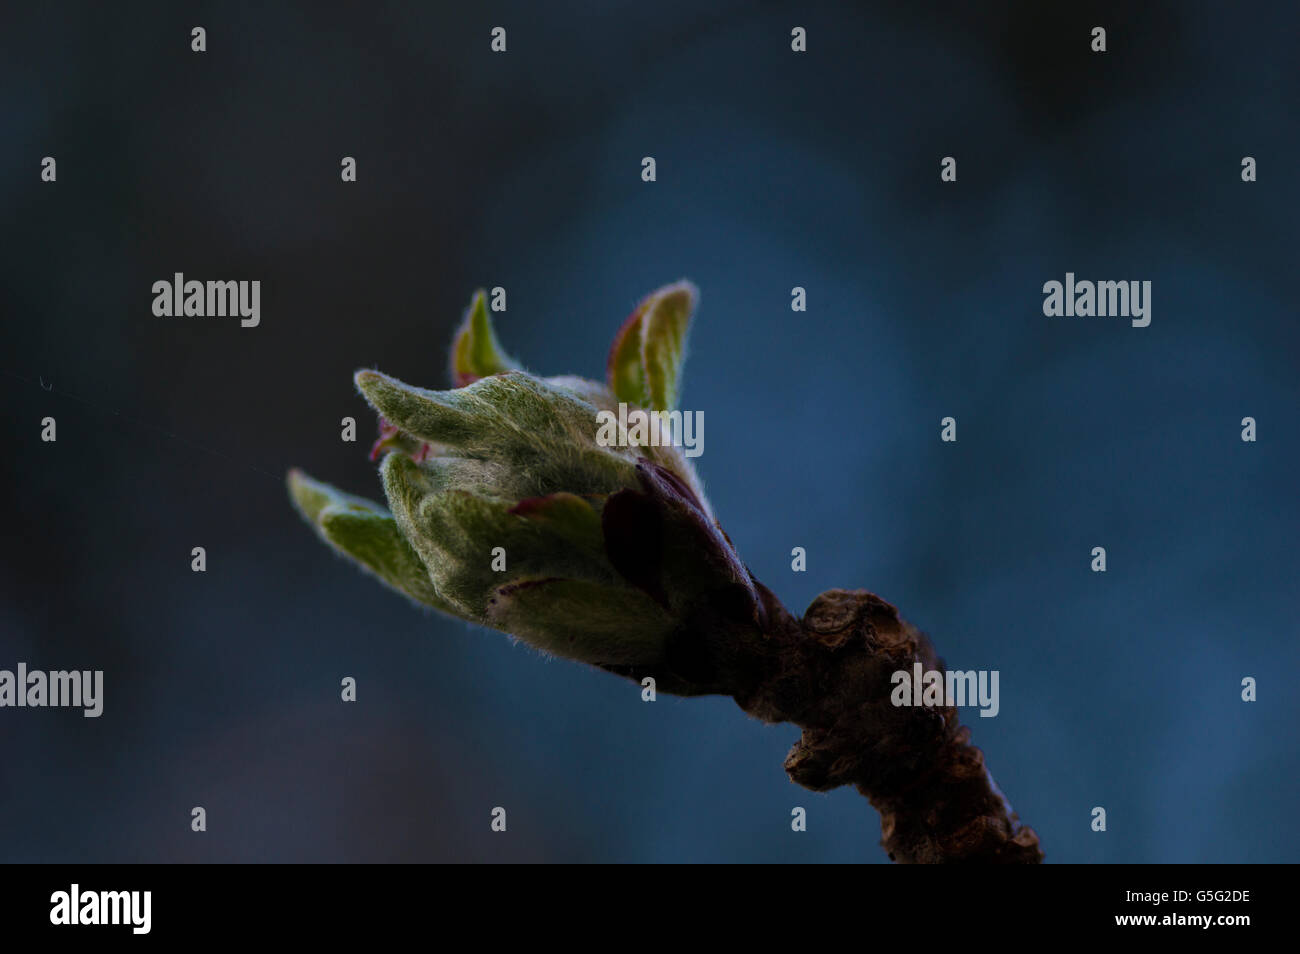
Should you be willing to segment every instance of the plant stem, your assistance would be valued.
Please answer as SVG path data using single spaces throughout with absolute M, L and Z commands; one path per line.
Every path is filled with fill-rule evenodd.
M 907 863 L 1039 863 L 1043 857 L 1035 831 L 1021 824 L 985 767 L 982 752 L 969 743 L 970 730 L 960 726 L 955 706 L 895 706 L 891 701 L 893 672 L 912 672 L 916 661 L 927 671 L 944 669 L 927 637 L 901 619 L 893 606 L 864 590 L 828 590 L 812 602 L 801 621 L 793 617 L 767 588 L 756 583 L 764 619 L 740 620 L 725 598 L 713 600 L 670 648 L 668 672 L 708 692 L 731 694 L 743 710 L 767 723 L 792 722 L 804 731 L 784 763 L 791 780 L 816 792 L 852 783 L 882 815 L 882 844 L 892 861 Z

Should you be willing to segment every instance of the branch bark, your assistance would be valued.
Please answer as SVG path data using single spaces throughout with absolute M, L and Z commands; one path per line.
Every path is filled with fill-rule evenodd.
M 812 602 L 802 620 L 794 618 L 766 587 L 755 583 L 763 608 L 758 632 L 742 611 L 744 601 L 715 594 L 669 645 L 667 676 L 732 696 L 744 711 L 767 723 L 791 722 L 804 730 L 784 765 L 793 782 L 817 792 L 852 783 L 882 815 L 882 845 L 893 861 L 905 863 L 1039 863 L 1043 857 L 1035 830 L 1022 824 L 986 769 L 982 752 L 970 744 L 970 729 L 960 726 L 956 707 L 899 707 L 891 704 L 892 674 L 920 662 L 926 671 L 944 669 L 927 636 L 902 620 L 893 606 L 865 590 L 828 590 Z

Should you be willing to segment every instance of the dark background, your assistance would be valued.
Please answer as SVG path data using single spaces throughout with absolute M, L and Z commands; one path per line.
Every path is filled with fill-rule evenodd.
M 227 860 L 881 861 L 878 814 L 852 790 L 816 795 L 791 785 L 780 766 L 797 730 L 758 725 L 725 699 L 641 701 L 637 686 L 417 610 L 331 554 L 290 509 L 282 480 L 290 465 L 372 498 L 382 493 L 366 453 L 374 422 L 350 383 L 353 369 L 373 365 L 413 383 L 445 387 L 449 335 L 476 286 L 508 289 L 500 337 L 534 371 L 600 376 L 612 332 L 644 293 L 683 276 L 702 289 L 682 402 L 707 420 L 700 469 L 720 518 L 752 570 L 797 612 L 828 586 L 868 586 L 931 634 L 951 668 L 1000 670 L 1001 714 L 963 713 L 1001 786 L 1055 862 L 1296 861 L 1298 840 L 1297 651 L 1297 92 L 1294 3 L 791 4 L 280 4 L 6 4 L 0 19 L 3 436 L 0 667 L 105 669 L 105 715 L 94 721 L 73 710 L 0 709 L 0 860 Z M 151 284 L 179 270 L 194 278 L 262 280 L 262 323 L 153 317 Z M 1151 279 L 1153 323 L 1043 317 L 1041 284 L 1069 271 L 1088 279 Z M 343 415 L 359 420 L 358 444 L 338 440 Z M 793 25 L 808 28 L 808 54 L 789 51 Z M 958 158 L 958 183 L 938 181 L 944 155 Z M 508 833 L 489 832 L 489 811 L 507 807 Z M 507 27 L 508 53 L 488 51 L 494 25 Z M 939 442 L 944 415 L 958 418 L 958 443 Z M 340 182 L 342 156 L 357 157 L 359 182 Z M 808 288 L 808 313 L 790 312 L 793 285 Z M 790 572 L 791 547 L 808 548 L 808 572 Z M 338 699 L 343 676 L 359 680 L 358 703 Z M 1239 701 L 1245 675 L 1259 679 L 1259 702 Z M 1108 548 L 1108 573 L 1088 570 L 1095 545 Z M 208 832 L 189 831 L 193 805 L 208 809 Z M 1240 181 L 1242 156 L 1258 159 L 1259 182 Z M 38 179 L 44 155 L 58 159 L 58 183 Z M 189 571 L 194 545 L 207 547 L 207 574 Z M 1095 25 L 1108 28 L 1108 53 L 1088 49 Z M 44 415 L 57 418 L 58 443 L 39 441 Z M 794 805 L 808 808 L 808 832 L 790 832 Z M 1258 419 L 1258 443 L 1239 440 L 1245 415 Z M 640 181 L 643 155 L 657 158 L 658 182 Z M 194 25 L 207 28 L 207 53 L 189 50 Z M 1108 832 L 1089 830 L 1096 805 L 1108 810 Z

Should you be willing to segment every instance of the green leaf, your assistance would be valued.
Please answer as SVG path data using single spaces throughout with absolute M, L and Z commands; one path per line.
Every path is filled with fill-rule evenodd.
M 697 296 L 696 288 L 690 283 L 683 281 L 658 291 L 642 320 L 642 344 L 641 355 L 649 401 L 649 410 L 672 410 L 676 408 L 680 389 L 679 380 L 686 349 L 686 337 Z
M 421 440 L 444 445 L 462 457 L 493 462 L 501 483 L 497 492 L 518 497 L 535 496 L 561 491 L 595 494 L 610 493 L 627 486 L 637 486 L 634 469 L 635 456 L 628 448 L 602 447 L 596 443 L 596 409 L 567 388 L 551 385 L 524 372 L 512 371 L 482 379 L 466 387 L 448 391 L 430 391 L 413 387 L 375 371 L 361 371 L 356 374 L 356 384 L 374 408 L 395 426 Z
M 617 412 L 619 400 L 606 385 L 582 377 L 565 375 L 548 377 L 542 379 L 546 384 L 569 391 L 598 410 L 612 410 Z
M 346 493 L 330 485 L 312 479 L 301 470 L 294 468 L 287 474 L 287 483 L 291 498 L 296 508 L 308 522 L 318 527 L 320 513 L 330 505 L 384 514 L 384 508 L 379 504 L 362 497 Z
M 642 321 L 652 299 L 648 298 L 641 302 L 617 332 L 609 354 L 607 365 L 607 381 L 616 398 L 620 401 L 643 407 L 647 405 L 649 400 L 641 354 Z
M 300 512 L 314 526 L 321 537 L 338 551 L 378 577 L 391 587 L 426 605 L 453 615 L 461 615 L 436 592 L 424 563 L 401 533 L 393 516 L 377 504 L 311 479 L 300 471 L 292 470 L 288 479 L 291 496 Z
M 553 576 L 611 583 L 618 580 L 605 554 L 600 518 L 591 502 L 570 493 L 518 501 L 442 486 L 442 476 L 399 455 L 391 455 L 382 467 L 386 491 L 398 523 L 427 566 L 437 591 L 465 614 L 480 620 L 486 612 L 489 597 L 496 588 L 522 576 Z M 505 551 L 500 560 L 496 548 Z
M 432 584 L 426 567 L 401 533 L 393 516 L 328 509 L 322 515 L 320 526 L 325 539 L 390 585 L 422 603 L 449 614 L 459 616 L 454 607 L 440 596 Z
M 665 643 L 675 621 L 651 599 L 640 592 L 621 585 L 607 585 L 579 580 L 535 578 L 518 580 L 497 589 L 488 606 L 488 622 L 496 628 L 515 635 L 538 650 L 592 664 L 652 666 L 662 662 Z
M 676 407 L 680 389 L 680 375 L 685 356 L 687 332 L 698 295 L 694 285 L 686 280 L 658 289 L 641 302 L 617 333 L 608 358 L 607 377 L 610 388 L 619 400 L 651 410 L 671 410 Z
M 451 352 L 451 372 L 455 387 L 463 387 L 481 378 L 506 371 L 520 369 L 520 365 L 502 349 L 496 336 L 488 311 L 485 293 L 481 289 L 476 292 L 453 341 Z
M 428 570 L 428 574 L 440 596 L 454 607 L 453 613 L 464 618 L 477 621 L 482 620 L 482 607 L 475 607 L 472 602 L 465 602 L 438 586 L 437 580 L 446 573 L 446 552 L 420 531 L 419 508 L 425 496 L 436 491 L 423 469 L 404 455 L 390 454 L 384 460 L 380 468 L 386 495 L 400 534 L 408 543 Z
M 510 508 L 510 513 L 566 541 L 575 548 L 604 555 L 604 548 L 601 518 L 597 509 L 596 502 L 569 492 L 558 492 L 549 495 L 527 498 L 520 501 Z M 598 502 L 603 504 L 605 498 L 601 497 Z

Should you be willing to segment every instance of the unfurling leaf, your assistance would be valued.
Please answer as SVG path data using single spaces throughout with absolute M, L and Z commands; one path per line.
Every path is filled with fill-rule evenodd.
M 658 290 L 640 303 L 617 333 L 608 358 L 607 375 L 609 386 L 619 400 L 651 410 L 672 410 L 676 408 L 680 389 L 680 375 L 685 356 L 687 333 L 698 295 L 693 283 L 682 281 Z
M 510 370 L 520 370 L 520 365 L 503 350 L 498 341 L 488 312 L 485 293 L 480 289 L 475 294 L 472 302 L 453 341 L 451 352 L 451 371 L 455 387 L 463 387 L 480 378 Z
M 432 584 L 426 567 L 399 529 L 392 515 L 379 505 L 312 479 L 298 470 L 292 470 L 288 477 L 291 496 L 302 515 L 315 526 L 320 536 L 338 551 L 377 576 L 390 586 L 427 605 L 445 612 L 454 613 L 450 605 L 439 596 Z

